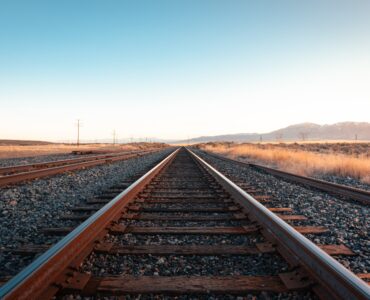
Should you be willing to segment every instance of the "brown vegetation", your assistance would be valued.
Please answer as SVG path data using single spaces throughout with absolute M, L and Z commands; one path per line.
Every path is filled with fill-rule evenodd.
M 296 146 L 299 144 L 278 144 L 272 145 L 220 143 L 200 144 L 198 147 L 204 150 L 213 152 L 233 158 L 243 158 L 258 163 L 276 167 L 289 172 L 308 176 L 316 174 L 330 174 L 342 176 L 348 176 L 362 181 L 366 183 L 370 183 L 370 149 L 369 144 L 358 144 L 354 143 L 350 144 L 346 143 L 344 147 L 345 151 L 340 150 L 342 144 L 332 144 L 329 146 L 325 142 L 321 147 L 324 151 L 319 150 L 321 144 L 305 144 L 302 146 Z M 304 149 L 308 145 L 308 150 Z
M 73 151 L 87 151 L 92 150 L 107 151 L 126 151 L 143 150 L 162 147 L 165 147 L 165 144 L 157 143 L 137 143 L 117 145 L 113 146 L 112 144 L 83 144 L 78 147 L 76 145 L 64 144 L 56 144 L 36 145 L 0 145 L 0 159 L 22 157 L 27 157 L 43 155 L 54 154 L 65 154 L 70 153 Z

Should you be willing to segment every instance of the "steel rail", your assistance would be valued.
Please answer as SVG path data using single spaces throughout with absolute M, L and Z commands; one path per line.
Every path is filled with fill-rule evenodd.
M 61 274 L 65 273 L 72 260 L 81 255 L 90 254 L 85 250 L 103 233 L 107 231 L 106 227 L 120 217 L 122 211 L 143 187 L 167 165 L 175 156 L 179 149 L 177 148 L 163 160 L 130 186 L 113 199 L 53 246 L 0 288 L 0 299 L 23 299 L 27 300 L 36 299 L 44 299 L 44 293 L 47 288 L 58 289 L 54 285 L 56 280 Z
M 365 205 L 370 205 L 370 191 L 365 190 L 347 186 L 334 183 L 310 177 L 303 176 L 284 171 L 279 170 L 255 164 L 242 162 L 240 161 L 225 157 L 213 153 L 202 151 L 206 154 L 217 158 L 222 160 L 227 161 L 238 164 L 244 166 L 248 166 L 256 169 L 261 170 L 267 173 L 284 179 L 293 182 L 298 183 L 327 192 L 345 197 L 356 201 L 361 203 Z
M 216 179 L 234 198 L 248 213 L 249 218 L 259 223 L 266 232 L 278 245 L 278 249 L 283 256 L 289 261 L 304 267 L 310 276 L 312 276 L 319 285 L 319 288 L 313 288 L 318 294 L 323 295 L 329 299 L 370 299 L 370 287 L 363 281 L 301 234 L 266 208 L 251 196 L 190 150 L 188 150 L 198 162 L 208 170 Z
M 11 184 L 15 184 L 24 181 L 44 177 L 54 175 L 65 172 L 99 165 L 111 162 L 132 158 L 141 156 L 146 154 L 156 152 L 154 151 L 148 151 L 150 152 L 141 153 L 127 154 L 117 155 L 91 160 L 69 164 L 64 164 L 61 166 L 35 170 L 27 172 L 23 172 L 5 176 L 0 177 L 0 188 Z
M 0 174 L 6 174 L 27 171 L 37 169 L 53 167 L 69 164 L 81 162 L 90 161 L 106 158 L 124 155 L 135 154 L 143 153 L 148 151 L 123 151 L 121 152 L 117 152 L 113 153 L 105 154 L 90 156 L 79 158 L 68 159 L 62 160 L 56 160 L 47 162 L 43 162 L 31 164 L 27 164 L 11 166 L 3 167 L 0 168 Z

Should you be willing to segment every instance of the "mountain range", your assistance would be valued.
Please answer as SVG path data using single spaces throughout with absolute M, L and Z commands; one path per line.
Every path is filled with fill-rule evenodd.
M 202 136 L 186 140 L 172 140 L 155 138 L 139 139 L 132 140 L 127 138 L 118 140 L 117 143 L 140 142 L 148 141 L 149 142 L 157 142 L 173 144 L 180 144 L 214 142 L 256 142 L 261 141 L 266 142 L 317 141 L 329 140 L 364 141 L 370 141 L 370 123 L 366 122 L 342 122 L 329 125 L 321 125 L 313 123 L 302 123 L 293 125 L 270 132 L 266 133 L 243 133 L 209 136 Z M 0 140 L 0 145 L 37 145 L 50 143 L 51 142 L 39 141 L 5 140 Z M 83 143 L 112 143 L 112 139 L 100 139 L 98 140 L 82 140 Z M 63 143 L 70 143 L 75 141 L 60 140 Z
M 245 142 L 268 141 L 278 141 L 282 142 L 287 141 L 328 140 L 370 140 L 370 123 L 366 122 L 342 122 L 328 125 L 321 125 L 313 123 L 302 123 L 293 125 L 267 133 L 244 133 L 210 136 L 203 136 L 186 140 L 177 141 L 177 143 L 193 143 L 216 142 L 224 141 L 235 142 Z

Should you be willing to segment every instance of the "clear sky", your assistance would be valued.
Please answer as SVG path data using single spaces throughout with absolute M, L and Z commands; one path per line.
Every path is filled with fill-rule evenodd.
M 75 122 L 79 117 L 84 122 L 80 133 L 83 139 L 109 138 L 115 128 L 119 137 L 145 137 L 180 138 L 242 132 L 265 132 L 296 123 L 309 121 L 323 124 L 341 121 L 370 121 L 370 0 L 330 0 L 290 1 L 262 0 L 226 1 L 178 0 L 158 1 L 88 0 L 38 1 L 0 0 L 0 138 L 61 140 L 75 138 Z

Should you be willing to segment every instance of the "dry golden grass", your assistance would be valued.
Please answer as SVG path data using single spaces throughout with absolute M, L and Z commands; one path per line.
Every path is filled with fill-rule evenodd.
M 244 158 L 279 168 L 279 169 L 298 174 L 308 176 L 316 174 L 330 174 L 342 176 L 348 176 L 370 184 L 370 157 L 364 154 L 356 156 L 335 153 L 329 154 L 323 154 L 315 152 L 279 148 L 275 147 L 261 148 L 256 145 L 248 144 L 223 145 L 221 144 L 206 144 L 199 146 L 204 150 L 221 154 L 233 158 Z
M 128 144 L 118 145 L 113 146 L 112 144 L 83 144 L 78 147 L 76 145 L 58 144 L 36 145 L 0 145 L 0 159 L 22 157 L 27 157 L 43 155 L 52 154 L 65 154 L 70 153 L 75 150 L 84 151 L 90 150 L 113 151 L 130 151 L 148 149 L 156 147 L 162 144 L 137 143 L 132 144 Z

